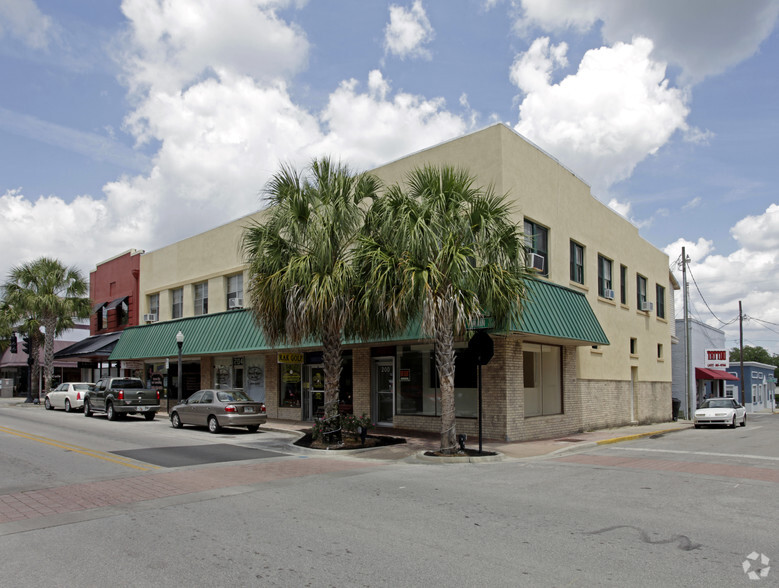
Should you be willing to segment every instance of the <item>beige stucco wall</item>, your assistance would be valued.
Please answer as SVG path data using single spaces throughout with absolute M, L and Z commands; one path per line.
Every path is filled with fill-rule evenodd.
M 194 284 L 207 281 L 209 297 L 209 314 L 227 310 L 226 293 L 228 276 L 243 272 L 245 291 L 248 278 L 240 249 L 244 227 L 261 218 L 262 212 L 257 212 L 143 255 L 140 261 L 140 279 L 139 283 L 142 313 L 148 313 L 148 295 L 160 293 L 160 309 L 159 320 L 169 320 L 171 316 L 172 290 L 183 287 L 183 316 L 194 315 Z
M 636 227 L 591 195 L 589 186 L 554 159 L 504 125 L 495 125 L 483 130 L 400 159 L 373 171 L 387 184 L 398 182 L 414 167 L 426 164 L 446 164 L 467 167 L 483 185 L 493 185 L 498 193 L 507 193 L 513 202 L 513 216 L 522 229 L 524 217 L 549 228 L 549 280 L 585 293 L 611 344 L 594 350 L 589 346 L 579 347 L 577 353 L 578 378 L 607 381 L 614 380 L 629 382 L 631 365 L 638 365 L 638 380 L 646 382 L 671 382 L 671 332 L 669 324 L 673 292 L 669 280 L 669 257 L 640 237 Z M 597 296 L 597 254 L 612 260 L 612 287 L 616 293 L 614 301 Z M 585 246 L 585 280 L 583 285 L 569 281 L 570 240 Z M 636 298 L 636 272 L 647 278 L 647 300 L 655 304 L 652 312 L 638 312 Z M 654 287 L 658 283 L 666 289 L 666 319 L 658 318 Z M 627 266 L 627 305 L 619 304 L 619 265 Z M 637 353 L 630 356 L 630 338 L 636 339 Z M 657 357 L 658 344 L 662 345 L 664 360 Z

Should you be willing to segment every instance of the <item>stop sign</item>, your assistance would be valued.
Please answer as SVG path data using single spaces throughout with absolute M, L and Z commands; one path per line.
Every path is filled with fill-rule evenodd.
M 494 354 L 494 343 L 490 336 L 485 331 L 479 330 L 470 338 L 468 345 L 470 351 L 476 354 L 480 365 L 485 365 L 490 361 Z

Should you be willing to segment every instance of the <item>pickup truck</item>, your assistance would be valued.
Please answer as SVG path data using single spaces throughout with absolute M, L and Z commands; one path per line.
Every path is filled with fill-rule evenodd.
M 89 417 L 96 412 L 105 412 L 108 419 L 112 421 L 129 414 L 141 413 L 147 421 L 153 420 L 160 407 L 160 400 L 159 391 L 151 389 L 145 387 L 141 379 L 125 377 L 113 377 L 98 380 L 93 387 L 88 390 L 84 398 L 84 416 Z

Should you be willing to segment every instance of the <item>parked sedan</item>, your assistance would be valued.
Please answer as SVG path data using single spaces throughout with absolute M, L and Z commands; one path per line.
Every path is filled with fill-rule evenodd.
M 211 433 L 218 433 L 222 427 L 245 427 L 251 432 L 256 432 L 260 425 L 267 422 L 266 408 L 263 402 L 254 401 L 241 390 L 237 389 L 226 389 L 222 390 L 206 389 L 195 393 L 182 403 L 173 407 L 170 412 L 171 425 L 175 428 L 180 428 L 185 424 L 199 425 L 206 426 Z
M 741 426 L 746 426 L 746 409 L 732 398 L 711 398 L 704 401 L 694 414 L 694 424 L 695 428 L 699 428 L 703 425 L 728 425 L 734 428 L 738 422 Z
M 45 395 L 44 405 L 47 410 L 52 410 L 55 408 L 63 408 L 67 412 L 78 409 L 83 409 L 84 394 L 94 385 L 92 383 L 82 382 L 62 383 L 51 391 Z

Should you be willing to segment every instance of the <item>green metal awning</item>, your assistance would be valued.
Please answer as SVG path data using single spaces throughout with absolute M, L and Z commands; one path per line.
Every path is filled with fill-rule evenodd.
M 270 346 L 250 311 L 241 309 L 144 325 L 125 329 L 109 358 L 111 361 L 175 357 L 178 353 L 176 335 L 180 330 L 184 336 L 183 356 L 227 354 L 290 348 L 286 345 Z M 511 330 L 518 333 L 562 340 L 570 344 L 610 344 L 584 294 L 541 280 L 532 280 L 527 283 L 528 295 L 520 321 Z M 420 334 L 419 322 L 414 322 L 404 333 L 383 342 L 428 339 Z M 300 347 L 318 347 L 318 341 L 304 342 Z M 348 340 L 347 345 L 360 342 Z
M 529 280 L 527 284 L 528 300 L 524 306 L 520 320 L 514 330 L 520 333 L 565 340 L 572 343 L 608 345 L 609 341 L 584 294 L 568 288 L 542 280 Z
M 261 330 L 256 326 L 251 312 L 244 310 L 232 310 L 224 312 L 154 323 L 125 329 L 109 359 L 114 360 L 123 360 L 174 357 L 178 354 L 176 335 L 180 330 L 184 336 L 183 355 L 190 356 L 245 352 L 270 349 Z

